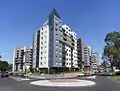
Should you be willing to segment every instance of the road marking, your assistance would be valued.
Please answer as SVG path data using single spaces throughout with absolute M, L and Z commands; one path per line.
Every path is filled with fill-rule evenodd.
M 82 87 L 88 86 L 92 86 L 96 84 L 95 82 L 87 80 L 79 80 L 75 79 L 78 81 L 75 81 L 71 82 L 73 81 L 69 82 L 70 81 L 66 82 L 61 82 L 57 81 L 59 82 L 55 81 L 57 82 L 52 82 L 49 80 L 43 80 L 35 81 L 31 82 L 31 84 L 41 86 L 47 86 L 60 87 L 75 87 L 84 86 Z
M 17 81 L 26 81 L 31 79 L 26 78 L 14 77 L 10 76 L 12 77 L 8 77 Z
M 95 79 L 97 77 L 95 76 L 90 76 L 85 78 L 91 79 Z

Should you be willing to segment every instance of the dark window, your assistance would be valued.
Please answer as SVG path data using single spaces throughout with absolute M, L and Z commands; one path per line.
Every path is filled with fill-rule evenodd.
M 58 31 L 57 27 L 55 30 Z
M 55 23 L 56 26 L 59 24 Z
M 41 64 L 42 66 L 42 61 Z
M 42 52 L 41 53 L 42 55 Z

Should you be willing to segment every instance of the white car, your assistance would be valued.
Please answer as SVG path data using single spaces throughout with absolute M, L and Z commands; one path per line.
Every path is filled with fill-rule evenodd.
M 85 75 L 83 73 L 79 73 L 78 76 L 79 77 L 81 77 Z

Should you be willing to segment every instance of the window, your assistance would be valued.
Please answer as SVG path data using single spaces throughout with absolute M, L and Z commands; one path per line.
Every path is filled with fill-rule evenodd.
M 57 34 L 56 34 L 57 36 L 59 35 Z
M 58 45 L 55 46 L 58 47 Z
M 43 44 L 43 42 L 40 43 Z
M 68 66 L 68 63 L 67 64 Z
M 43 31 L 43 28 L 42 29 Z
M 43 47 L 40 48 L 43 49 Z
M 47 33 L 47 31 L 44 32 Z
M 70 54 L 69 55 L 70 57 Z
M 42 60 L 42 57 L 41 58 Z
M 43 32 L 40 33 L 43 34 Z
M 45 57 L 44 57 L 45 59 L 47 58 Z
M 68 29 L 68 27 L 65 28 Z
M 67 55 L 68 55 L 68 54 L 67 53 Z
M 56 42 L 58 42 L 58 39 L 56 39 Z
M 67 59 L 68 61 L 68 58 Z
M 59 24 L 55 23 L 56 26 Z
M 43 39 L 43 37 L 40 38 Z
M 70 58 L 69 60 L 71 60 Z
M 46 62 L 43 63 L 46 64 Z
M 45 47 L 46 49 L 46 46 Z
M 70 53 L 70 50 L 69 51 Z
M 55 51 L 58 52 L 58 50 Z
M 45 52 L 46 54 L 46 51 Z
M 57 27 L 55 30 L 58 31 Z
M 42 55 L 42 52 L 41 53 Z
M 58 21 L 58 19 L 56 17 L 55 19 Z
M 44 42 L 47 43 L 47 41 Z
M 42 65 L 42 61 L 40 64 Z

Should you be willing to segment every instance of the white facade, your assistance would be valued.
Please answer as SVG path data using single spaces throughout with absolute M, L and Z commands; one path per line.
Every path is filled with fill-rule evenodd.
M 39 68 L 48 68 L 49 66 L 48 67 L 49 63 L 49 26 L 48 25 L 44 25 L 40 30 L 40 47 L 39 52 L 40 50 L 39 59 L 40 59 L 39 62 Z
M 91 52 L 90 48 L 84 44 L 83 43 L 81 48 L 80 44 L 82 43 L 77 43 L 81 41 L 77 41 L 80 39 L 75 32 L 70 29 L 69 26 L 68 26 L 61 21 L 60 17 L 56 11 L 54 9 L 50 14 L 46 22 L 44 23 L 42 27 L 37 30 L 34 36 L 33 45 L 33 68 L 37 68 L 41 69 L 45 68 L 49 69 L 50 68 L 78 68 L 78 61 L 79 59 L 79 64 L 83 62 L 85 62 L 87 66 L 88 65 L 91 63 L 89 61 Z M 87 54 L 83 53 L 86 52 L 87 52 Z M 83 49 L 87 48 L 86 49 L 86 50 Z M 78 54 L 79 51 L 79 56 Z M 81 60 L 82 62 L 80 62 Z M 82 49 L 79 49 L 80 48 Z M 80 51 L 81 50 L 83 51 Z M 86 56 L 88 57 L 85 57 Z
M 85 43 L 84 48 L 84 55 L 83 53 L 84 57 L 83 55 L 84 59 L 84 66 L 90 66 L 90 62 L 91 52 L 91 47 L 86 45 Z
M 92 60 L 91 58 L 92 62 L 92 67 L 93 69 L 97 69 L 99 65 L 99 56 L 97 52 L 93 52 L 92 55 Z
M 25 69 L 29 69 L 32 65 L 32 47 L 28 46 L 23 46 L 25 47 L 16 47 L 14 48 L 13 59 L 13 71 L 17 71 L 22 72 L 20 71 L 25 71 Z

